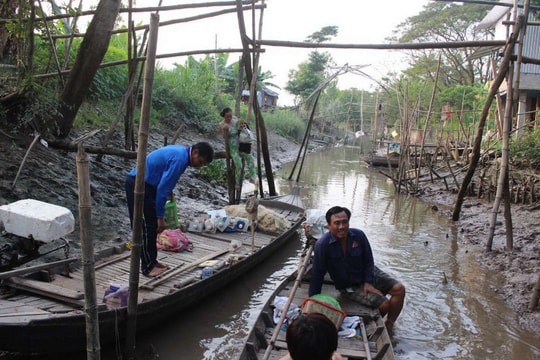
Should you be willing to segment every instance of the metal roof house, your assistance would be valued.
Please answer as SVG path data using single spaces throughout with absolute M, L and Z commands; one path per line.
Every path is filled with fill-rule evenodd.
M 523 130 L 526 124 L 533 125 L 536 119 L 536 114 L 540 112 L 540 65 L 524 63 L 521 63 L 519 86 L 519 103 L 517 107 L 517 124 L 516 128 L 518 133 Z M 511 20 L 511 6 L 494 6 L 477 26 L 481 29 L 494 28 L 495 40 L 506 40 L 510 34 L 511 28 L 506 22 Z M 527 26 L 525 32 L 522 54 L 524 58 L 540 59 L 540 26 Z M 500 86 L 500 92 L 502 96 L 506 96 L 507 86 L 506 81 Z M 501 0 L 500 3 L 513 4 L 513 0 Z M 529 22 L 535 21 L 533 14 L 529 13 Z M 522 8 L 517 10 L 521 12 Z
M 278 97 L 279 99 L 279 94 L 273 91 L 266 87 L 263 87 L 262 91 L 257 91 L 257 98 L 259 105 L 262 110 L 274 109 L 277 105 Z M 242 101 L 246 102 L 250 94 L 250 90 L 242 90 Z

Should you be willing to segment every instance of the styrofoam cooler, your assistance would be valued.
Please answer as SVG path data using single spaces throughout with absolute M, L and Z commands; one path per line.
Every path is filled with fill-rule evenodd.
M 72 212 L 67 208 L 52 204 L 32 199 L 24 199 L 6 205 L 0 206 L 0 220 L 3 224 L 7 232 L 19 236 L 47 242 L 53 240 L 58 239 L 70 233 L 74 230 L 74 218 Z

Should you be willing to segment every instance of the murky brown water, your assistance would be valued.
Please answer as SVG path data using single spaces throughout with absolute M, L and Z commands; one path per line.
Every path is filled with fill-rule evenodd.
M 376 263 L 403 282 L 408 289 L 404 309 L 395 327 L 395 349 L 398 359 L 540 359 L 540 335 L 519 330 L 517 317 L 495 291 L 502 284 L 496 273 L 489 272 L 478 266 L 473 249 L 458 244 L 456 230 L 446 218 L 431 210 L 431 206 L 411 197 L 396 196 L 393 187 L 377 169 L 371 169 L 358 159 L 359 148 L 339 148 L 309 155 L 304 164 L 301 180 L 302 194 L 306 207 L 326 209 L 334 205 L 348 206 L 353 214 L 352 225 L 363 229 L 371 241 Z M 138 349 L 144 349 L 151 343 L 160 355 L 160 359 L 234 359 L 239 355 L 243 341 L 260 308 L 281 278 L 298 266 L 298 253 L 302 245 L 299 238 L 288 245 L 257 269 L 190 311 L 181 314 L 157 331 L 139 336 Z M 281 193 L 288 193 L 287 181 L 280 181 Z M 290 168 L 283 168 L 281 174 L 285 177 L 289 176 Z M 445 286 L 442 282 L 444 273 L 449 281 Z M 114 354 L 106 354 L 102 358 L 114 358 Z

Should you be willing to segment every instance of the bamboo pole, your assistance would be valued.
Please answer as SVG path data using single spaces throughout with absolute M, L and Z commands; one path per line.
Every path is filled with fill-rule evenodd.
M 421 144 L 420 153 L 420 159 L 416 166 L 416 186 L 418 189 L 419 183 L 419 179 L 421 171 L 421 165 L 423 161 L 425 140 L 426 135 L 433 106 L 437 89 L 437 85 L 439 76 L 441 61 L 441 54 L 439 54 L 438 62 L 432 92 L 429 106 L 424 126 Z
M 366 360 L 372 360 L 370 347 L 369 344 L 368 337 L 363 318 L 361 318 L 360 321 L 361 333 L 364 346 L 366 355 Z M 410 212 L 411 215 L 414 212 Z
M 136 178 L 135 182 L 132 245 L 132 253 L 130 267 L 128 308 L 127 309 L 126 334 L 126 342 L 125 351 L 127 359 L 135 359 L 135 349 L 136 323 L 138 299 L 138 288 L 140 268 L 140 261 L 142 230 L 143 226 L 142 221 L 144 197 L 144 183 L 146 168 L 146 155 L 148 143 L 149 123 L 154 75 L 159 25 L 159 16 L 155 14 L 151 14 L 150 21 L 150 30 L 147 60 L 145 66 L 145 73 L 142 104 L 138 138 L 139 144 L 137 155 Z M 155 239 L 148 239 L 151 241 Z
M 189 17 L 165 21 L 159 23 L 159 27 L 173 25 L 195 21 L 227 14 L 236 12 L 238 8 L 232 8 L 214 12 L 197 15 Z M 54 39 L 61 39 L 75 37 L 84 37 L 86 33 L 76 33 L 78 34 L 60 35 L 52 35 L 51 38 Z M 121 28 L 119 29 L 113 30 L 109 33 L 112 35 L 120 34 L 128 32 L 129 30 L 125 28 Z M 149 25 L 141 25 L 134 28 L 136 31 L 147 30 L 149 27 Z M 251 10 L 251 6 L 244 6 L 241 11 Z M 255 5 L 255 8 L 258 9 L 262 8 L 262 5 Z
M 350 100 L 348 106 L 346 121 L 345 129 L 344 133 L 345 133 L 344 137 L 344 141 L 348 140 L 347 139 L 347 134 L 349 130 L 349 125 L 351 113 L 352 106 L 354 94 L 354 89 L 351 93 Z M 354 126 L 353 127 L 354 129 Z M 354 131 L 353 132 L 354 134 Z
M 364 92 L 362 88 L 360 96 L 360 130 L 363 134 L 364 130 L 364 107 Z M 377 109 L 377 103 L 376 105 L 376 109 Z M 354 131 L 355 129 L 356 131 L 356 126 L 355 127 Z M 377 110 L 375 110 L 376 113 Z M 356 124 L 356 122 L 354 123 Z
M 45 21 L 44 24 L 45 25 L 46 33 L 50 43 L 51 51 L 53 55 L 57 69 L 57 74 L 60 75 L 61 70 L 62 70 L 54 42 L 51 36 L 51 32 L 49 27 L 47 21 Z M 38 0 L 39 8 L 40 6 L 41 13 L 45 13 L 42 5 L 42 1 Z M 62 87 L 65 85 L 62 76 L 59 76 L 59 80 Z
M 100 360 L 99 321 L 95 280 L 93 234 L 91 216 L 91 195 L 89 169 L 89 157 L 84 151 L 81 141 L 78 145 L 78 150 L 76 158 L 79 199 L 80 238 L 82 247 L 82 261 L 83 277 L 85 297 L 86 337 L 86 345 L 87 359 Z
M 31 150 L 34 146 L 37 141 L 40 137 L 39 133 L 36 133 L 32 142 L 27 150 L 23 159 L 19 167 L 18 171 L 14 180 L 12 184 L 12 189 L 14 189 L 18 178 L 26 161 Z
M 375 112 L 374 117 L 370 126 L 372 134 L 372 147 L 371 152 L 373 153 L 375 152 L 377 137 L 376 139 L 377 131 L 378 117 L 379 107 L 379 103 L 378 105 L 379 99 L 379 92 L 376 93 L 375 104 Z M 361 130 L 363 130 L 363 124 L 361 124 Z
M 269 150 L 268 145 L 268 140 L 265 123 L 257 101 L 254 101 L 252 106 L 258 125 L 257 133 L 261 136 L 258 141 L 264 161 L 266 177 L 267 179 L 269 195 L 273 196 L 277 195 Z M 238 23 L 243 49 L 243 57 L 246 77 L 248 82 L 251 83 L 253 76 L 253 71 L 250 59 L 250 54 L 251 52 L 249 46 L 248 38 L 246 34 L 246 30 L 241 1 L 237 0 L 237 13 Z M 263 181 L 260 177 L 259 182 Z M 262 186 L 260 190 L 262 192 Z
M 508 40 L 502 61 L 497 76 L 491 84 L 486 102 L 482 110 L 472 151 L 472 155 L 470 161 L 470 165 L 461 185 L 454 208 L 452 218 L 453 222 L 459 220 L 461 209 L 467 189 L 473 176 L 480 157 L 480 150 L 484 127 L 493 99 L 501 84 L 504 79 L 510 63 L 510 58 L 519 34 L 524 24 L 524 17 L 519 15 L 515 29 Z
M 250 126 L 251 124 L 251 114 L 254 103 L 258 101 L 257 92 L 257 86 L 258 68 L 260 53 L 255 53 L 253 57 L 253 64 L 251 80 L 249 86 L 249 93 L 247 111 L 245 122 Z M 242 169 L 240 182 L 237 195 L 237 202 L 239 204 L 243 185 L 245 161 L 242 157 Z M 256 146 L 259 147 L 261 135 L 260 133 L 261 125 L 258 117 L 256 116 L 255 122 L 256 126 Z M 258 35 L 255 34 L 255 12 L 253 8 L 252 15 L 252 35 L 254 38 Z M 259 25 L 259 38 L 262 34 L 262 22 L 263 10 L 261 10 Z M 264 193 L 262 186 L 262 180 L 259 176 L 259 182 L 261 197 Z M 258 157 L 257 162 L 258 175 L 262 174 L 260 167 L 260 162 Z
M 133 13 L 142 12 L 165 11 L 172 11 L 185 9 L 204 8 L 211 7 L 236 6 L 236 1 L 219 1 L 217 2 L 196 3 L 151 7 L 135 7 L 129 6 L 120 9 L 119 13 Z M 65 14 L 60 14 L 36 18 L 35 21 L 53 21 L 73 17 L 72 13 L 67 13 Z M 77 17 L 86 16 L 94 16 L 97 10 L 87 10 L 85 11 L 77 11 L 76 15 Z M 260 0 L 242 0 L 243 3 L 247 5 L 258 2 Z M 13 19 L 0 19 L 0 24 L 2 24 L 10 21 Z M 24 22 L 26 19 L 22 19 Z
M 315 243 L 314 241 L 308 248 L 304 258 L 300 263 L 299 267 L 297 271 L 297 276 L 294 284 L 291 290 L 288 298 L 272 336 L 262 359 L 265 360 L 269 359 L 271 352 L 278 337 L 282 325 L 284 321 L 290 306 L 294 298 L 296 291 L 300 284 L 305 271 L 311 259 L 311 254 L 314 248 Z
M 501 169 L 499 176 L 496 195 L 491 214 L 487 245 L 486 250 L 491 252 L 495 228 L 497 214 L 503 195 L 505 195 L 505 206 L 506 242 L 507 251 L 513 251 L 513 235 L 511 215 L 509 200 L 510 200 L 508 185 L 509 149 L 509 135 L 512 125 L 513 105 L 519 97 L 519 93 L 520 73 L 521 65 L 520 61 L 523 50 L 523 40 L 526 29 L 526 24 L 524 24 L 522 29 L 519 33 L 518 53 L 517 56 L 518 60 L 516 65 L 515 74 L 511 65 L 509 66 L 508 77 L 508 88 L 504 122 L 503 123 Z M 525 0 L 525 8 L 523 16 L 526 20 L 528 16 L 529 0 Z M 512 31 L 516 32 L 517 24 Z M 517 5 L 517 0 L 514 4 Z M 514 10 L 517 10 L 515 5 Z
M 505 45 L 506 42 L 501 40 L 481 41 L 467 41 L 445 42 L 408 43 L 376 44 L 347 44 L 325 43 L 314 43 L 276 40 L 259 40 L 255 43 L 260 46 L 292 47 L 299 48 L 308 48 L 312 49 L 317 48 L 350 49 L 392 50 L 411 50 L 434 49 L 465 48 L 492 47 L 497 47 Z
M 502 114 L 503 104 L 502 99 L 499 93 L 497 91 L 496 96 L 496 102 L 497 106 L 496 117 L 496 127 L 499 139 L 502 138 L 503 130 L 502 122 L 503 120 L 504 115 Z M 493 56 L 490 56 L 490 65 L 492 72 L 492 76 L 495 77 L 496 75 L 496 68 L 495 60 Z

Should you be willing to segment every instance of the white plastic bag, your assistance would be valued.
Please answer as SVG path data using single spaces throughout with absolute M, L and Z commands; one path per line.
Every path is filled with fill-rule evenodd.
M 243 127 L 240 132 L 239 135 L 239 142 L 241 143 L 250 144 L 256 141 L 256 138 L 252 131 L 246 127 Z

